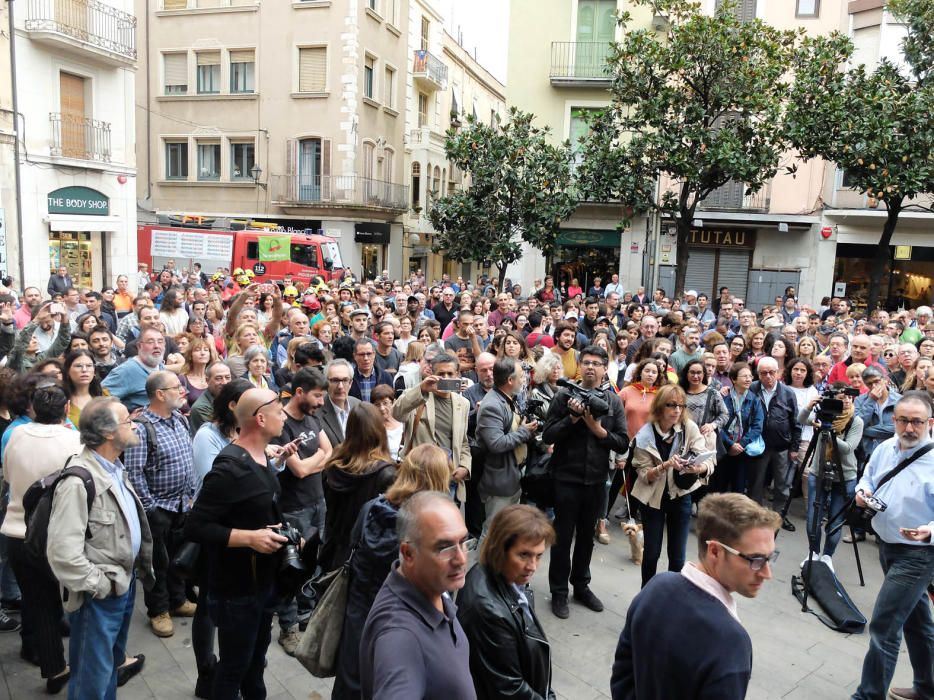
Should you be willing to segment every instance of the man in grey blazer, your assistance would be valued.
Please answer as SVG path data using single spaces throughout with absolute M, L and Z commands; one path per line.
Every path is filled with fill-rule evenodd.
M 360 403 L 359 399 L 350 396 L 349 393 L 353 379 L 353 366 L 345 359 L 335 359 L 326 365 L 325 373 L 328 383 L 327 396 L 322 407 L 316 411 L 316 416 L 333 446 L 343 442 L 348 417 L 351 410 Z

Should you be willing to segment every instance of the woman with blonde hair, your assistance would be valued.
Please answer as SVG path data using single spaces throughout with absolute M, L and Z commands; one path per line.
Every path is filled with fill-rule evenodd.
M 188 412 L 194 403 L 207 388 L 206 368 L 218 360 L 216 349 L 211 341 L 203 337 L 190 336 L 188 346 L 183 353 L 184 362 L 178 374 L 181 384 L 186 388 L 187 394 L 186 398 Z
M 817 353 L 817 346 L 815 340 L 809 336 L 805 336 L 798 341 L 796 348 L 796 357 L 806 359 L 810 362 Z
M 385 493 L 366 503 L 361 510 L 350 536 L 353 547 L 350 582 L 338 656 L 338 664 L 332 695 L 336 698 L 361 698 L 358 658 L 359 644 L 366 618 L 378 592 L 398 555 L 399 545 L 396 528 L 398 510 L 413 494 L 429 491 L 447 493 L 453 469 L 446 451 L 435 445 L 426 443 L 412 448 L 397 468 L 395 480 Z
M 636 433 L 632 465 L 638 475 L 632 489 L 632 496 L 641 506 L 643 529 L 645 542 L 642 566 L 642 587 L 646 585 L 656 572 L 662 546 L 663 533 L 667 529 L 668 535 L 667 550 L 669 571 L 680 572 L 685 563 L 687 542 L 691 517 L 691 493 L 706 483 L 714 469 L 715 457 L 709 457 L 698 463 L 692 458 L 708 453 L 707 442 L 694 421 L 689 417 L 686 394 L 679 385 L 666 385 L 659 388 L 651 404 L 649 421 Z
M 394 381 L 394 388 L 398 393 L 414 386 L 421 381 L 420 367 L 421 361 L 424 356 L 427 345 L 420 341 L 413 340 L 408 345 L 404 359 L 400 366 Z

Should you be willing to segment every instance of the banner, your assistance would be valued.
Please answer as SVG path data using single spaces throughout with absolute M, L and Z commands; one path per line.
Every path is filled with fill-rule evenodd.
M 259 261 L 290 261 L 290 255 L 291 235 L 282 235 L 280 236 L 260 236 L 258 239 Z

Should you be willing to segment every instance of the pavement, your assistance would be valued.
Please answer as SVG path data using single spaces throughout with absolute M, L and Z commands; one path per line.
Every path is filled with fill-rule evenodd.
M 791 593 L 791 582 L 807 552 L 802 503 L 799 498 L 792 507 L 792 521 L 798 526 L 795 533 L 780 532 L 778 548 L 782 553 L 774 568 L 774 577 L 755 600 L 738 598 L 740 619 L 751 636 L 754 652 L 753 674 L 747 697 L 751 700 L 790 698 L 797 700 L 848 698 L 857 687 L 864 655 L 868 646 L 868 631 L 859 635 L 843 634 L 830 630 L 811 614 L 803 613 Z M 628 543 L 618 528 L 612 528 L 610 545 L 596 544 L 592 567 L 592 589 L 605 603 L 606 611 L 596 614 L 571 600 L 571 618 L 563 622 L 551 615 L 547 579 L 547 555 L 532 584 L 536 595 L 537 609 L 553 648 L 553 686 L 559 698 L 570 700 L 609 698 L 609 682 L 616 645 L 629 603 L 640 588 L 639 567 L 630 561 Z M 141 593 L 129 637 L 129 652 L 146 654 L 144 671 L 119 690 L 120 699 L 191 699 L 197 674 L 191 645 L 190 620 L 175 618 L 175 636 L 159 640 L 148 628 Z M 265 677 L 269 700 L 319 700 L 330 697 L 331 680 L 316 679 L 276 644 L 278 629 L 274 629 Z M 882 577 L 876 545 L 870 541 L 859 546 L 867 586 L 859 587 L 853 548 L 841 542 L 833 562 L 841 583 L 868 620 Z M 4 633 L 0 635 L 0 700 L 42 697 L 46 693 L 38 669 L 20 660 L 18 633 Z M 903 643 L 893 685 L 911 686 L 912 673 Z M 692 533 L 688 548 L 689 559 L 696 551 L 696 539 Z M 664 552 L 658 570 L 667 567 Z M 684 644 L 692 643 L 687 629 Z

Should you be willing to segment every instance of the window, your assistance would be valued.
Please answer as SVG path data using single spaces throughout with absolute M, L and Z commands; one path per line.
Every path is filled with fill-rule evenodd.
M 395 96 L 396 88 L 396 69 L 387 66 L 384 71 L 383 100 L 384 105 L 392 109 L 396 109 L 396 100 Z
M 188 57 L 186 53 L 172 53 L 163 55 L 164 94 L 168 95 L 179 94 L 187 94 L 188 90 Z
M 188 0 L 163 0 L 163 10 L 182 10 L 187 9 L 188 5 Z
M 367 0 L 367 7 L 373 11 L 377 11 L 377 0 Z
M 413 162 L 411 172 L 411 203 L 412 209 L 416 209 L 420 207 L 420 182 L 421 166 L 419 162 Z
M 418 93 L 418 127 L 425 127 L 428 123 L 428 96 L 424 93 Z
M 247 49 L 243 50 L 232 50 L 229 52 L 230 66 L 230 93 L 251 93 L 255 92 L 255 53 L 253 49 Z
M 750 22 L 756 18 L 757 10 L 757 0 L 734 0 L 732 11 L 740 22 Z M 719 11 L 725 0 L 716 0 L 716 10 Z
M 188 178 L 188 145 L 187 141 L 182 141 L 178 142 L 166 142 L 166 179 L 173 179 L 184 180 Z
M 589 120 L 593 118 L 603 110 L 600 108 L 585 108 L 575 107 L 570 110 L 569 137 L 574 158 L 573 161 L 574 167 L 580 164 L 583 158 L 582 151 L 583 146 L 582 142 L 590 133 L 590 127 Z
M 398 25 L 399 23 L 399 8 L 400 0 L 386 0 L 385 12 L 385 16 L 391 24 Z
M 374 99 L 374 83 L 375 59 L 370 56 L 365 56 L 364 63 L 364 96 L 371 99 Z
M 820 8 L 820 0 L 797 0 L 796 17 L 801 18 L 815 18 L 819 16 Z
M 231 180 L 252 180 L 252 172 L 255 162 L 255 147 L 253 142 L 246 142 L 242 143 L 231 143 Z
M 299 83 L 298 92 L 303 93 L 318 93 L 326 91 L 327 66 L 327 49 L 323 47 L 299 48 Z
M 220 159 L 221 149 L 219 143 L 199 143 L 197 147 L 198 165 L 198 180 L 205 181 L 214 181 L 220 179 Z
M 422 16 L 421 23 L 421 40 L 420 47 L 422 51 L 429 51 L 430 27 L 430 22 L 428 18 Z
M 843 170 L 841 180 L 841 188 L 855 188 L 858 184 L 857 178 L 851 174 L 849 170 Z
M 221 73 L 220 68 L 220 51 L 211 51 L 197 53 L 197 90 L 198 94 L 216 94 L 220 92 L 220 77 Z

